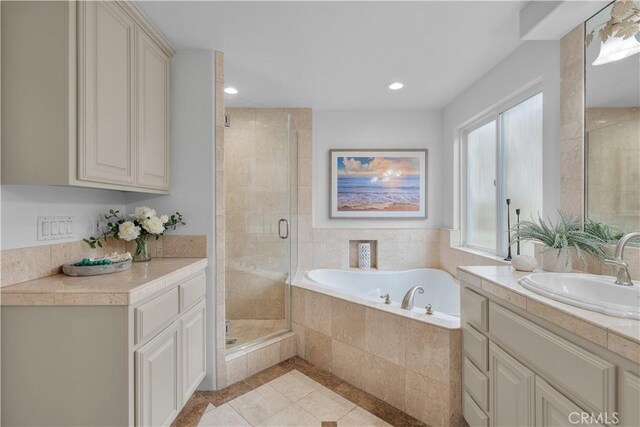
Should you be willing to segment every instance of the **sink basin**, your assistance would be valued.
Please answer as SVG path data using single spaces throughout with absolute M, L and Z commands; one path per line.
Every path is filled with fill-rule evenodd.
M 636 282 L 631 286 L 616 285 L 613 277 L 587 274 L 565 273 L 534 273 L 519 280 L 519 284 L 529 290 L 541 295 L 567 304 L 612 316 L 636 319 L 640 319 L 640 285 Z

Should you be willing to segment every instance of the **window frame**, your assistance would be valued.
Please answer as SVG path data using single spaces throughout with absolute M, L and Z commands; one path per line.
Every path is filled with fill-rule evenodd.
M 540 183 L 542 188 L 544 164 L 543 150 L 544 146 L 544 96 L 543 85 L 541 81 L 533 84 L 517 92 L 508 98 L 496 104 L 463 125 L 459 128 L 460 154 L 460 179 L 459 183 L 460 205 L 460 231 L 461 245 L 470 249 L 501 257 L 506 256 L 508 252 L 508 246 L 506 240 L 506 233 L 499 230 L 507 230 L 505 194 L 506 190 L 504 163 L 504 152 L 501 127 L 501 114 L 537 95 L 542 93 L 543 99 L 542 123 L 543 129 L 543 140 L 540 148 L 541 152 L 542 166 L 540 177 Z M 496 192 L 496 250 L 471 244 L 468 241 L 467 193 L 468 187 L 467 179 L 468 161 L 467 157 L 468 147 L 468 135 L 472 132 L 492 122 L 495 122 L 495 146 L 496 174 L 494 187 Z M 541 212 L 544 206 L 540 206 Z

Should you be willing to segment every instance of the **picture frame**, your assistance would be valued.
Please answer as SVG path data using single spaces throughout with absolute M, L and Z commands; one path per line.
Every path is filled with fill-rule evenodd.
M 386 218 L 401 219 L 427 219 L 427 195 L 428 149 L 330 149 L 329 153 L 330 167 L 330 219 L 382 219 Z

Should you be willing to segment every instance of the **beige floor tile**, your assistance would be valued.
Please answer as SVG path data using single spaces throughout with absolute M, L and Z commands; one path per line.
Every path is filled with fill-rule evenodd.
M 302 408 L 296 404 L 293 404 L 258 425 L 260 426 L 283 427 L 317 427 L 321 425 L 321 422 Z
M 269 385 L 265 384 L 248 393 L 229 402 L 230 405 L 244 418 L 251 424 L 254 425 L 266 420 L 290 405 L 293 402 Z
M 386 427 L 391 425 L 360 407 L 356 407 L 346 415 L 337 422 L 340 427 Z
M 227 403 L 216 408 L 211 405 L 208 407 L 198 424 L 199 427 L 231 427 L 250 426 L 251 424 L 245 419 L 233 408 Z
M 341 418 L 353 409 L 356 405 L 325 387 L 322 387 L 299 400 L 297 404 L 318 419 L 322 421 L 336 421 Z
M 295 402 L 299 400 L 314 391 L 324 386 L 295 370 L 292 371 L 271 381 L 269 384 L 278 391 L 290 399 Z

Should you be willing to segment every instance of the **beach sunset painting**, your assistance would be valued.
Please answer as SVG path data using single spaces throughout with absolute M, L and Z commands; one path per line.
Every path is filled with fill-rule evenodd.
M 364 151 L 331 150 L 331 176 L 332 180 L 331 197 L 331 216 L 335 218 L 360 218 L 364 217 L 375 218 L 426 218 L 426 165 L 427 155 L 426 150 Z

